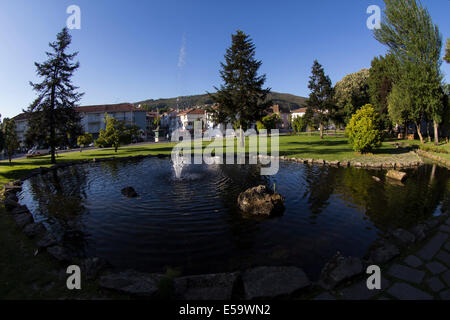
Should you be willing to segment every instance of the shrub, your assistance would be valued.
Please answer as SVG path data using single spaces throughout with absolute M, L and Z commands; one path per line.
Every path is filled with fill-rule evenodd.
M 307 126 L 307 120 L 302 117 L 296 117 L 292 122 L 292 126 L 295 132 L 301 132 L 305 130 Z
M 382 133 L 380 121 L 378 115 L 370 104 L 366 104 L 353 115 L 346 129 L 346 133 L 349 138 L 349 142 L 353 147 L 356 152 L 366 153 L 371 151 L 375 148 L 380 146 L 382 141 Z
M 79 136 L 77 140 L 77 144 L 81 147 L 85 147 L 89 145 L 93 142 L 93 138 L 92 134 L 88 133 L 84 133 L 83 135 Z

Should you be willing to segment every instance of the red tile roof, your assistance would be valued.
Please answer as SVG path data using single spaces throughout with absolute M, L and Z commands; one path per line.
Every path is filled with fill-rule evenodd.
M 179 116 L 190 114 L 197 114 L 201 115 L 205 114 L 205 110 L 196 108 L 192 108 L 190 109 L 189 109 L 179 112 L 178 115 Z
M 292 110 L 291 113 L 305 113 L 307 109 L 308 108 L 298 108 L 300 109 Z
M 79 107 L 75 107 L 75 110 L 79 112 L 86 113 L 102 112 L 100 113 L 108 112 L 119 112 L 140 111 L 145 111 L 145 110 L 138 108 L 133 105 L 129 103 L 120 103 L 122 104 L 106 105 L 84 106 Z

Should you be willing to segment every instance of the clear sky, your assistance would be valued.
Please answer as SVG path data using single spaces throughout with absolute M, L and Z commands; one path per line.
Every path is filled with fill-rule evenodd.
M 308 96 L 307 84 L 313 60 L 318 59 L 334 84 L 347 74 L 369 67 L 373 57 L 385 53 L 386 49 L 373 38 L 372 33 L 366 26 L 367 15 L 366 10 L 369 5 L 378 5 L 383 8 L 383 0 L 307 0 L 283 1 L 205 0 L 165 1 L 125 0 L 38 0 L 0 0 L 0 112 L 3 117 L 11 117 L 19 113 L 31 103 L 35 96 L 27 82 L 36 81 L 34 62 L 44 60 L 48 44 L 65 25 L 69 15 L 65 12 L 69 5 L 78 5 L 81 9 L 81 30 L 70 30 L 73 37 L 71 50 L 79 51 L 80 67 L 73 80 L 85 94 L 81 105 L 134 102 L 150 98 L 173 97 L 204 93 L 220 83 L 219 72 L 219 63 L 231 41 L 230 35 L 239 28 L 250 35 L 255 42 L 257 58 L 263 61 L 261 71 L 267 74 L 267 85 L 275 91 Z M 450 0 L 423 0 L 423 4 L 428 8 L 435 23 L 439 26 L 444 39 L 450 36 Z M 449 64 L 444 63 L 442 68 L 448 83 L 450 71 Z

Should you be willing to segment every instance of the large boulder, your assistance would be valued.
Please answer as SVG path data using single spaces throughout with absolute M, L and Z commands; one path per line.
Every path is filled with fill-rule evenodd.
M 57 245 L 47 248 L 47 252 L 58 261 L 61 262 L 67 262 L 72 260 L 73 256 L 68 249 L 59 245 Z
M 237 278 L 237 273 L 224 273 L 222 274 L 214 274 L 191 276 L 176 278 L 174 282 L 175 295 L 177 299 L 190 300 L 230 300 L 232 297 L 232 290 Z
M 279 194 L 275 192 L 263 185 L 261 185 L 256 187 L 248 189 L 240 194 L 238 198 L 238 205 L 241 210 L 245 213 L 257 215 L 266 215 L 281 214 L 285 210 L 284 203 L 284 198 Z
M 406 173 L 404 172 L 399 171 L 395 170 L 389 170 L 386 175 L 386 177 L 387 177 L 394 180 L 400 181 L 404 181 L 406 178 Z
M 12 198 L 10 197 L 6 197 L 8 198 L 5 198 L 3 202 L 4 202 L 5 207 L 8 211 L 12 211 L 14 209 L 20 206 L 20 204 Z
M 321 272 L 319 283 L 323 288 L 329 289 L 333 288 L 342 282 L 353 277 L 362 273 L 363 271 L 363 266 L 362 262 L 359 258 L 353 257 L 344 257 L 340 252 L 336 252 L 338 253 L 328 262 L 325 265 Z
M 416 240 L 416 238 L 414 234 L 408 231 L 401 229 L 397 229 L 392 232 L 392 235 L 397 242 L 401 245 L 406 246 L 413 244 Z
M 301 268 L 293 267 L 258 267 L 256 268 L 245 271 L 242 276 L 246 299 L 267 299 L 284 296 L 288 296 L 296 292 L 309 286 L 311 282 Z
M 157 292 L 159 283 L 163 280 L 164 276 L 159 274 L 148 274 L 139 272 L 132 270 L 106 275 L 101 277 L 99 283 L 100 287 L 113 290 L 118 291 L 122 293 L 146 297 L 150 297 L 154 296 Z
M 133 198 L 138 197 L 138 195 L 136 191 L 135 191 L 133 187 L 126 187 L 121 190 L 122 195 L 126 196 L 124 197 Z

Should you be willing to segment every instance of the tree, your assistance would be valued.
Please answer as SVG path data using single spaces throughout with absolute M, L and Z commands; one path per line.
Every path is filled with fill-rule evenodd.
M 311 74 L 308 87 L 311 91 L 309 98 L 307 101 L 308 108 L 309 108 L 317 115 L 320 127 L 320 138 L 323 139 L 323 135 L 324 125 L 327 124 L 330 115 L 334 106 L 333 103 L 333 90 L 331 81 L 329 77 L 325 75 L 324 71 L 321 65 L 315 59 L 312 69 L 312 76 Z
M 448 63 L 450 63 L 450 39 L 448 38 L 447 37 L 446 46 L 446 54 L 444 58 L 444 60 Z
M 369 99 L 368 87 L 369 69 L 361 69 L 360 71 L 350 74 L 346 76 L 341 80 L 337 82 L 334 88 L 334 98 L 336 105 L 339 109 L 343 109 L 343 113 L 347 123 L 351 117 L 355 112 L 357 110 L 369 102 L 370 98 Z
M 441 63 L 440 56 L 442 45 L 442 37 L 437 26 L 433 24 L 430 14 L 422 5 L 415 0 L 385 0 L 386 7 L 384 11 L 384 18 L 379 29 L 374 29 L 374 35 L 377 40 L 388 47 L 390 52 L 396 58 L 400 71 L 396 80 L 403 82 L 401 86 L 411 91 L 411 95 L 415 95 L 413 100 L 414 104 L 411 108 L 411 112 L 416 121 L 423 118 L 426 111 L 433 120 L 436 145 L 439 140 L 438 127 L 443 117 L 442 95 L 439 90 L 443 78 L 440 69 Z
M 408 91 L 403 88 L 398 84 L 393 86 L 391 91 L 387 98 L 388 113 L 393 125 L 397 124 L 405 126 L 405 132 L 407 129 L 410 113 L 411 102 L 411 98 Z
M 295 132 L 301 132 L 305 130 L 307 126 L 307 124 L 304 117 L 297 116 L 292 122 L 292 126 Z
M 1 113 L 0 115 L 0 154 L 3 150 L 4 146 L 4 138 L 3 131 L 1 129 Z
M 80 100 L 83 94 L 77 92 L 78 87 L 73 85 L 71 79 L 73 74 L 79 67 L 79 63 L 72 62 L 78 53 L 76 52 L 71 54 L 65 53 L 71 42 L 71 36 L 65 27 L 57 36 L 57 40 L 49 45 L 53 52 L 46 52 L 48 60 L 42 63 L 35 63 L 37 70 L 37 75 L 44 79 L 39 83 L 30 83 L 34 91 L 38 92 L 38 96 L 30 106 L 28 110 L 29 114 L 30 134 L 27 136 L 38 141 L 44 139 L 51 149 L 51 163 L 56 163 L 55 154 L 56 146 L 67 138 L 67 132 L 68 126 L 79 123 L 79 116 L 74 107 L 76 103 Z
M 107 147 L 113 147 L 116 153 L 120 146 L 126 144 L 130 144 L 134 138 L 136 138 L 139 134 L 139 129 L 136 125 L 130 126 L 126 126 L 123 121 L 119 121 L 113 117 L 105 113 L 105 129 L 100 129 L 99 136 L 97 140 L 95 141 L 95 145 L 102 148 Z
M 221 63 L 221 69 L 220 74 L 223 81 L 219 89 L 215 87 L 216 94 L 210 95 L 214 102 L 218 104 L 218 108 L 209 108 L 208 111 L 210 112 L 215 123 L 238 123 L 240 130 L 241 146 L 244 146 L 244 140 L 243 129 L 245 129 L 252 123 L 262 118 L 267 108 L 271 105 L 271 101 L 267 101 L 267 96 L 270 92 L 269 88 L 263 89 L 266 79 L 266 75 L 257 75 L 262 62 L 255 59 L 255 46 L 249 36 L 239 29 L 232 37 L 232 42 L 231 47 L 227 49 L 225 56 L 225 63 Z
M 384 56 L 375 57 L 371 63 L 371 67 L 369 70 L 369 78 L 367 79 L 370 102 L 376 111 L 380 116 L 381 123 L 384 128 L 390 128 L 392 123 L 389 118 L 388 105 L 387 99 L 392 89 L 396 67 L 395 63 L 395 59 L 392 54 L 388 54 Z
M 371 105 L 367 104 L 357 111 L 352 117 L 346 129 L 346 133 L 349 138 L 349 142 L 353 147 L 356 152 L 366 153 L 381 145 L 382 139 L 382 133 L 379 121 L 379 117 Z
M 93 142 L 93 138 L 92 134 L 88 133 L 84 133 L 84 134 L 78 137 L 77 139 L 77 143 L 80 147 L 80 152 L 82 152 L 82 147 L 85 147 L 89 145 Z
M 4 150 L 8 157 L 10 165 L 11 163 L 12 157 L 15 153 L 19 147 L 19 144 L 16 129 L 16 125 L 14 119 L 10 119 L 6 118 L 3 121 L 1 128 L 2 134 L 4 138 Z

